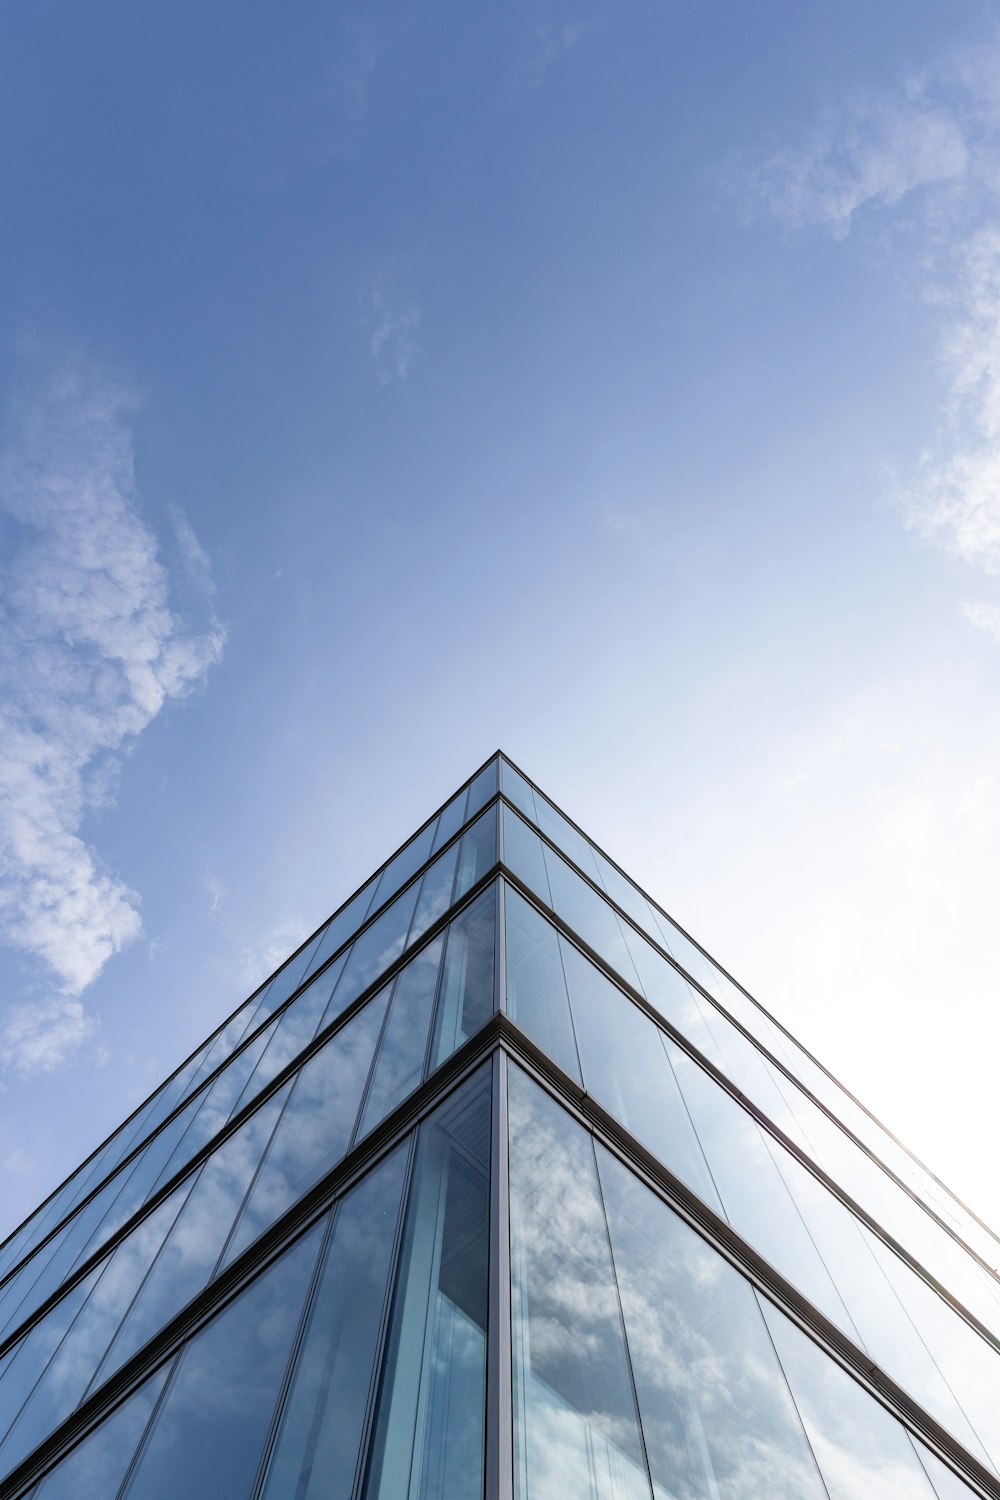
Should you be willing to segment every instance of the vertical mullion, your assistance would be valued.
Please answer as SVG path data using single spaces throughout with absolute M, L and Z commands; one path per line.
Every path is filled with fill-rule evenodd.
M 507 1061 L 505 1052 L 499 1048 L 493 1055 L 491 1131 L 489 1298 L 487 1354 L 487 1408 L 485 1458 L 485 1500 L 513 1500 L 513 1456 L 511 1342 L 509 1199 L 507 1095 Z

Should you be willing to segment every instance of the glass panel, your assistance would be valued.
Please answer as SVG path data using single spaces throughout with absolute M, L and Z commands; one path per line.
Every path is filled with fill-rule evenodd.
M 496 887 L 495 882 L 478 897 L 449 925 L 432 1050 L 430 1070 L 434 1070 L 461 1045 L 490 1019 L 494 1010 L 495 988 L 494 970 Z
M 145 1219 L 83 1283 L 88 1292 L 84 1301 L 76 1288 L 33 1328 L 25 1340 L 29 1347 L 40 1339 L 51 1343 L 54 1332 L 65 1333 L 0 1449 L 5 1470 L 21 1460 L 71 1412 L 81 1400 L 131 1300 L 161 1248 L 187 1196 L 189 1184 L 184 1184 Z M 21 1376 L 21 1392 L 27 1388 Z
M 337 1207 L 332 1232 L 259 1500 L 350 1500 L 353 1491 L 401 1201 L 408 1149 L 404 1144 L 385 1160 Z
M 345 953 L 297 998 L 295 1002 L 268 1028 L 266 1048 L 243 1093 L 235 1108 L 242 1109 L 308 1045 L 318 1031 L 320 1022 L 324 1017 L 329 1000 L 348 957 Z
M 507 798 L 533 822 L 538 822 L 533 791 L 530 785 L 507 761 L 501 759 L 501 789 Z
M 63 1340 L 87 1299 L 97 1279 L 98 1272 L 94 1271 L 81 1283 L 64 1297 L 46 1317 L 29 1332 L 6 1358 L 0 1385 L 0 1431 L 7 1434 L 0 1446 L 0 1474 L 6 1473 L 32 1448 L 11 1441 L 10 1430 L 24 1406 L 29 1402 L 37 1381 L 58 1351 Z
M 545 848 L 544 857 L 555 911 L 605 962 L 635 988 L 642 988 L 626 944 L 619 919 L 604 899 L 593 890 L 558 856 Z
M 33 1495 L 33 1500 L 85 1500 L 89 1497 L 106 1500 L 116 1495 L 147 1425 L 158 1397 L 163 1388 L 170 1365 L 165 1365 L 145 1382 L 132 1396 L 100 1424 L 88 1437 L 45 1477 Z
M 221 1264 L 227 1265 L 343 1156 L 348 1149 L 386 1009 L 388 987 L 371 1000 L 306 1063 L 292 1081 L 292 1093 L 256 1177 L 230 1242 L 226 1246 Z
M 515 1066 L 509 1066 L 511 1277 L 512 1339 L 514 1374 L 515 1496 L 523 1500 L 649 1500 L 651 1489 L 645 1466 L 618 1299 L 590 1136 Z
M 506 997 L 509 1016 L 565 1071 L 581 1083 L 581 1077 L 557 931 L 513 887 L 507 886 L 504 893 L 506 922 Z
M 487 1300 L 488 1294 L 491 1066 L 485 1066 L 421 1125 L 386 1359 L 381 1384 L 372 1456 L 364 1492 L 368 1500 L 469 1500 L 483 1494 Z
M 421 882 L 420 893 L 407 943 L 413 944 L 452 904 L 452 895 L 456 867 L 459 855 L 459 844 L 455 843 L 447 853 L 434 862 L 425 873 Z
M 221 1496 L 241 1500 L 250 1495 L 325 1226 L 322 1222 L 296 1243 L 190 1341 L 181 1356 L 124 1494 L 131 1500 L 221 1500 Z
M 716 1188 L 667 1055 L 661 1045 L 659 1028 L 565 939 L 562 946 L 586 1089 L 698 1195 L 718 1211 L 722 1211 Z
M 349 953 L 340 981 L 337 985 L 322 1023 L 328 1024 L 366 990 L 403 951 L 419 889 L 415 883 L 394 902 L 361 933 Z
M 730 1224 L 836 1324 L 856 1340 L 858 1333 L 775 1164 L 761 1128 L 726 1091 L 671 1040 L 660 1033 Z
M 103 1382 L 207 1285 L 215 1270 L 218 1258 L 290 1089 L 288 1083 L 241 1126 L 198 1171 L 186 1203 L 130 1308 L 94 1382 Z
M 498 762 L 495 757 L 474 779 L 469 787 L 468 800 L 465 812 L 466 820 L 471 819 L 486 803 L 489 799 L 498 793 Z
M 390 1010 L 365 1104 L 358 1137 L 362 1138 L 417 1086 L 422 1078 L 444 940 L 443 935 L 419 953 L 400 973 L 393 988 Z
M 432 847 L 432 852 L 437 853 L 459 829 L 464 821 L 464 812 L 468 794 L 467 789 L 463 789 L 448 803 L 439 816 L 437 828 Z
M 461 839 L 458 868 L 453 899 L 457 902 L 496 862 L 496 810 L 492 809 L 468 829 Z
M 373 877 L 327 924 L 310 962 L 308 972 L 316 972 L 355 932 L 365 919 L 372 905 L 372 900 L 379 878 Z
M 970 1500 L 975 1493 L 969 1486 L 965 1484 L 953 1470 L 948 1467 L 922 1443 L 915 1439 L 911 1439 L 918 1455 L 929 1477 L 938 1500 Z
M 541 793 L 535 792 L 535 801 L 538 828 L 558 847 L 565 850 L 569 858 L 590 879 L 600 883 L 600 879 L 593 850 L 588 840 L 571 825 L 547 800 Z
M 373 903 L 376 908 L 404 885 L 420 868 L 430 856 L 434 833 L 434 823 L 426 827 L 405 845 L 383 870 Z
M 933 1500 L 933 1490 L 901 1425 L 824 1352 L 782 1314 L 762 1299 L 765 1318 L 828 1490 L 831 1500 Z
M 545 868 L 541 841 L 520 818 L 515 817 L 506 806 L 503 811 L 504 863 L 548 906 L 554 910 L 553 901 Z
M 823 1500 L 823 1486 L 750 1286 L 739 1273 L 607 1151 L 598 1146 L 597 1157 L 646 1446 L 657 1500 L 751 1500 Z

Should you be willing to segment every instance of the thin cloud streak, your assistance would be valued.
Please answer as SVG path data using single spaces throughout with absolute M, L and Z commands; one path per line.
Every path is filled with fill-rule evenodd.
M 79 1047 L 93 1027 L 77 997 L 98 976 L 107 960 L 141 932 L 138 895 L 114 872 L 108 870 L 79 833 L 85 812 L 108 799 L 117 757 L 169 702 L 191 691 L 221 654 L 226 633 L 212 614 L 201 630 L 188 627 L 168 606 L 170 577 L 158 557 L 156 538 L 140 514 L 129 420 L 137 405 L 134 394 L 80 360 L 63 366 L 26 393 L 9 414 L 0 451 L 0 523 L 6 536 L 0 620 L 0 933 L 7 942 L 42 961 L 59 983 L 59 997 L 10 1009 L 0 1036 L 0 1059 L 23 1072 L 52 1067 Z M 208 576 L 205 558 L 187 521 L 178 526 L 179 541 L 204 589 Z
M 385 278 L 379 274 L 359 296 L 359 305 L 362 321 L 368 332 L 369 346 L 380 385 L 385 385 L 396 379 L 403 380 L 407 378 L 418 351 L 417 334 L 421 319 L 420 308 L 411 302 L 400 305 L 391 302 Z

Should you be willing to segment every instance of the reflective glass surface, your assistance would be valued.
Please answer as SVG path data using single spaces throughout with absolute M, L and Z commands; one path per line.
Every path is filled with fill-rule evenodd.
M 260 1494 L 264 1500 L 350 1500 L 360 1459 L 365 1413 L 371 1386 L 409 1151 L 402 1145 L 375 1169 L 337 1208 L 312 1304 Z
M 762 1307 L 778 1355 L 832 1500 L 933 1500 L 934 1491 L 907 1434 L 898 1422 L 812 1341 L 766 1301 Z
M 545 1094 L 514 1066 L 508 1072 L 512 1340 L 514 1375 L 515 1494 L 519 1500 L 591 1500 L 648 1500 L 651 1495 L 591 1139 Z
M 221 1496 L 249 1497 L 261 1457 L 321 1241 L 323 1226 L 315 1226 L 203 1329 L 180 1354 L 123 1494 L 133 1500 L 218 1500 Z
M 372 1455 L 363 1493 L 368 1500 L 470 1500 L 483 1493 L 489 1232 L 491 1066 L 487 1065 L 440 1107 L 420 1129 L 385 1365 L 380 1389 Z
M 823 1500 L 823 1486 L 751 1288 L 741 1276 L 604 1149 L 598 1149 L 598 1161 L 640 1410 L 656 1496 L 685 1500 Z

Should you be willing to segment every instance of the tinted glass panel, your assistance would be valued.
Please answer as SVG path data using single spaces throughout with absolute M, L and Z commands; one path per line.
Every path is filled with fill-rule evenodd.
M 490 1108 L 491 1068 L 487 1065 L 421 1126 L 379 1405 L 373 1452 L 364 1495 L 381 1500 L 472 1500 L 483 1494 L 489 1225 Z
M 228 1264 L 344 1155 L 349 1146 L 362 1094 L 375 1051 L 389 995 L 386 989 L 372 999 L 305 1064 L 293 1080 L 289 1100 L 249 1194 L 236 1229 L 224 1252 L 223 1264 Z
M 750 1286 L 727 1262 L 607 1152 L 598 1147 L 598 1160 L 640 1411 L 656 1495 L 685 1500 L 824 1500 L 822 1484 Z
M 33 1495 L 48 1500 L 84 1500 L 88 1497 L 105 1500 L 115 1496 L 125 1476 L 163 1387 L 170 1367 L 161 1368 L 46 1477 Z
M 832 1500 L 933 1500 L 934 1492 L 906 1434 L 898 1422 L 803 1333 L 769 1303 L 762 1303 L 769 1329 Z
M 515 1066 L 509 1069 L 511 1276 L 512 1341 L 514 1366 L 515 1494 L 520 1500 L 649 1500 L 651 1489 L 646 1470 L 591 1138 Z
M 494 1009 L 495 988 L 494 971 L 496 884 L 487 889 L 450 924 L 447 935 L 443 973 L 441 978 L 431 1064 L 432 1069 L 437 1067 L 490 1019 Z
M 397 1224 L 407 1158 L 405 1145 L 378 1166 L 337 1208 L 332 1231 L 261 1494 L 263 1500 L 350 1500 L 354 1485 Z
M 564 1071 L 581 1082 L 580 1070 L 557 931 L 509 885 L 505 890 L 506 936 L 506 994 L 508 1013 Z
M 192 1339 L 182 1353 L 126 1490 L 129 1500 L 219 1500 L 226 1495 L 238 1500 L 248 1498 L 260 1460 L 322 1235 L 321 1224 L 309 1232 Z
M 389 1013 L 365 1104 L 358 1136 L 363 1137 L 418 1085 L 422 1078 L 444 944 L 443 935 L 423 950 L 402 970 L 393 987 Z

